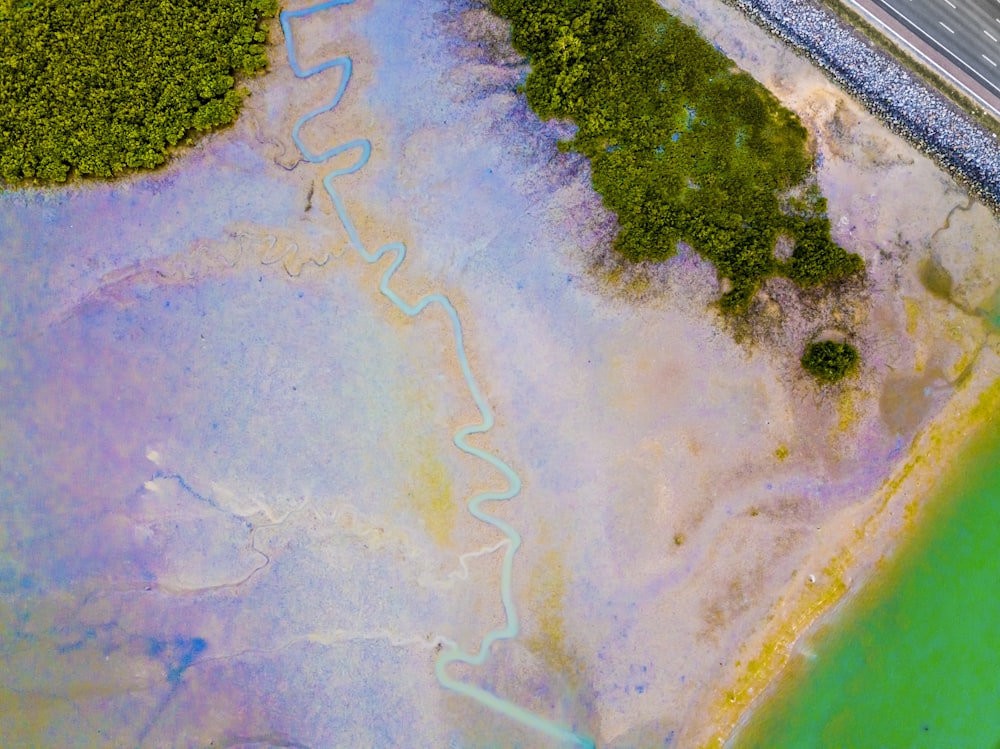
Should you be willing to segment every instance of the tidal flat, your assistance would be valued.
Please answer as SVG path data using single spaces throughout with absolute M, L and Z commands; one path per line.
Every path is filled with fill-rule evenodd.
M 687 252 L 659 265 L 626 266 L 607 250 L 615 226 L 592 189 L 586 161 L 557 149 L 565 125 L 538 122 L 516 90 L 527 66 L 508 45 L 505 27 L 476 2 L 356 2 L 288 20 L 304 67 L 349 56 L 353 74 L 336 107 L 303 123 L 298 136 L 314 154 L 367 138 L 372 152 L 365 166 L 330 180 L 357 233 L 351 237 L 323 179 L 356 163 L 356 148 L 315 163 L 303 158 L 291 134 L 299 117 L 330 105 L 343 79 L 343 65 L 300 79 L 290 67 L 279 21 L 271 30 L 271 71 L 255 82 L 237 125 L 201 141 L 149 176 L 0 194 L 0 455 L 0 493 L 6 497 L 0 547 L 0 738 L 5 746 L 203 745 L 540 747 L 571 745 L 554 727 L 604 747 L 699 746 L 722 740 L 785 660 L 793 640 L 820 613 L 858 585 L 921 517 L 926 489 L 973 427 L 987 421 L 1000 371 L 1000 342 L 985 313 L 1000 286 L 997 218 L 807 64 L 721 2 L 666 3 L 798 113 L 809 131 L 837 242 L 866 259 L 868 281 L 851 295 L 808 305 L 779 279 L 764 285 L 757 327 L 742 331 L 712 306 L 721 292 L 712 267 Z M 480 665 L 451 664 L 448 674 L 534 716 L 527 722 L 443 685 L 434 671 L 443 651 L 472 651 L 511 622 L 501 593 L 511 538 L 466 511 L 471 496 L 511 489 L 496 467 L 454 446 L 454 432 L 481 420 L 442 305 L 411 318 L 379 290 L 391 257 L 367 263 L 356 238 L 371 250 L 403 241 L 407 257 L 391 287 L 411 304 L 431 293 L 446 296 L 461 321 L 466 362 L 496 422 L 467 442 L 514 468 L 522 490 L 484 508 L 520 534 L 508 590 L 518 615 L 517 636 L 496 640 Z M 865 363 L 855 381 L 821 389 L 799 369 L 795 352 L 828 329 L 860 340 Z
M 856 596 L 828 615 L 796 647 L 792 661 L 766 702 L 748 718 L 729 745 L 743 749 L 755 747 L 864 746 L 991 746 L 1000 728 L 1000 719 L 993 712 L 1000 691 L 994 662 L 998 639 L 994 624 L 1000 608 L 996 597 L 988 594 L 998 574 L 996 555 L 1000 501 L 1000 432 L 994 422 L 963 448 L 960 458 L 946 469 L 935 484 L 929 513 Z

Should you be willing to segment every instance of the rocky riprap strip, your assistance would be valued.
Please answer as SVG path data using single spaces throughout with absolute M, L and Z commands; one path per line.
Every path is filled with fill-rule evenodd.
M 864 103 L 869 110 L 964 182 L 996 211 L 1000 207 L 1000 149 L 995 134 L 975 122 L 964 112 L 886 53 L 875 48 L 857 32 L 828 10 L 802 0 L 728 0 L 766 29 L 803 52 L 833 79 Z

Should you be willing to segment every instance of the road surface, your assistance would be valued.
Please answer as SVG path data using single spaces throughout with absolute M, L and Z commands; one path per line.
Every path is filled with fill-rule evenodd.
M 944 74 L 1000 118 L 1000 0 L 854 0 L 854 4 L 878 20 L 897 40 L 914 49 L 940 73 Z

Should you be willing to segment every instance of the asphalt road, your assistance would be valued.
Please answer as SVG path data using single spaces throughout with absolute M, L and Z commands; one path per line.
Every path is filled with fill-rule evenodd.
M 986 89 L 995 97 L 1000 97 L 1000 0 L 869 0 L 873 5 L 877 5 L 952 63 Z

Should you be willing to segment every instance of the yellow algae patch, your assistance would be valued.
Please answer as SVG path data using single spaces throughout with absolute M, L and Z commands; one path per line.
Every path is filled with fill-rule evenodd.
M 607 291 L 617 298 L 634 302 L 639 302 L 647 298 L 653 291 L 653 280 L 649 273 L 641 267 L 629 266 L 619 260 L 609 267 L 594 267 L 594 275 Z
M 47 742 L 46 736 L 51 734 L 52 727 L 61 718 L 65 719 L 73 709 L 66 699 L 37 693 L 23 694 L 7 689 L 0 689 L 0 715 L 10 716 L 11 720 L 5 722 L 4 735 L 6 741 L 26 746 L 44 746 Z
M 526 609 L 533 612 L 535 620 L 535 633 L 525 639 L 526 648 L 541 659 L 550 670 L 568 678 L 574 688 L 583 670 L 582 665 L 566 641 L 564 612 L 567 584 L 567 577 L 561 551 L 550 550 L 543 558 L 532 576 L 529 595 L 532 602 Z
M 916 334 L 918 321 L 920 310 L 919 306 L 916 301 L 904 296 L 903 300 L 906 318 L 906 331 L 908 335 L 912 336 Z
M 775 613 L 768 617 L 767 629 L 770 633 L 711 708 L 713 733 L 701 748 L 722 747 L 740 718 L 749 708 L 753 700 L 772 682 L 787 663 L 795 640 L 823 614 L 848 593 L 847 571 L 858 566 L 857 546 L 845 544 L 829 561 L 818 578 L 804 577 L 802 585 L 793 593 L 791 601 L 779 600 L 776 609 L 787 608 L 787 612 Z M 852 534 L 854 543 L 870 546 L 869 537 L 900 531 L 887 527 L 887 510 L 893 499 L 918 494 L 902 507 L 902 530 L 911 529 L 922 509 L 920 500 L 934 479 L 927 471 L 937 471 L 964 442 L 966 437 L 981 428 L 1000 408 L 1000 379 L 979 393 L 974 403 L 958 419 L 934 424 L 913 442 L 917 446 L 905 464 L 884 483 L 876 496 L 874 509 Z M 874 561 L 877 568 L 880 557 Z
M 967 412 L 964 426 L 969 427 L 973 426 L 977 428 L 988 419 L 995 417 L 996 413 L 1000 407 L 1000 380 L 998 380 L 982 395 L 971 409 Z
M 855 399 L 856 392 L 851 390 L 845 390 L 840 395 L 837 406 L 838 416 L 838 421 L 837 428 L 839 432 L 846 432 L 857 421 L 858 415 L 858 411 Z
M 642 274 L 635 274 L 627 281 L 623 287 L 623 291 L 629 298 L 640 299 L 649 292 L 651 285 L 651 281 L 648 275 Z
M 790 615 L 782 620 L 776 634 L 765 640 L 754 657 L 748 661 L 733 685 L 727 690 L 712 711 L 716 717 L 715 724 L 720 730 L 703 745 L 702 749 L 723 746 L 737 720 L 748 708 L 753 700 L 762 693 L 788 661 L 796 638 L 823 613 L 839 601 L 847 591 L 847 585 L 844 581 L 843 573 L 853 559 L 849 551 L 845 551 L 829 563 L 823 571 L 823 581 L 806 583 L 804 593 L 796 602 L 795 608 Z
M 956 388 L 963 386 L 970 375 L 972 367 L 978 355 L 978 350 L 974 351 L 965 350 L 962 355 L 949 369 L 946 373 L 948 380 L 954 384 Z
M 458 506 L 455 499 L 453 482 L 449 469 L 440 458 L 423 448 L 412 476 L 411 488 L 407 493 L 408 504 L 416 512 L 423 523 L 425 529 L 438 546 L 451 546 L 456 523 Z

